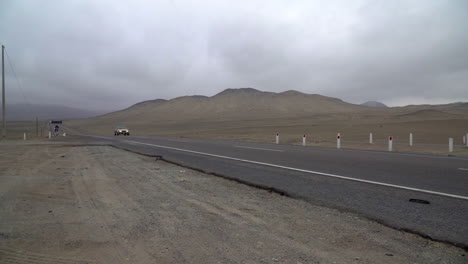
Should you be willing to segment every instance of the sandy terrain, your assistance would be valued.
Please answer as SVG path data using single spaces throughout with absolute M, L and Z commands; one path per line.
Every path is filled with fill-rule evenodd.
M 391 229 L 351 214 L 317 206 L 191 170 L 151 158 L 104 146 L 67 146 L 45 143 L 30 145 L 19 142 L 0 143 L 0 263 L 295 263 L 467 263 L 464 250 Z
M 123 123 L 130 128 L 132 135 L 147 136 L 162 136 L 235 140 L 269 143 L 274 143 L 276 132 L 280 133 L 280 144 L 302 144 L 302 135 L 307 134 L 307 146 L 336 147 L 336 136 L 339 131 L 341 135 L 341 148 L 380 150 L 386 151 L 388 147 L 388 136 L 394 137 L 393 151 L 424 153 L 446 155 L 468 155 L 468 148 L 463 146 L 462 137 L 464 133 L 468 132 L 468 120 L 461 119 L 445 120 L 427 120 L 423 121 L 411 120 L 387 120 L 367 119 L 345 120 L 319 120 L 312 118 L 300 118 L 276 119 L 229 121 L 195 121 L 151 122 L 143 123 L 139 120 Z M 98 120 L 75 120 L 64 123 L 77 130 L 87 133 L 103 135 L 113 135 L 113 125 L 108 123 L 102 123 Z M 448 152 L 448 137 L 454 137 L 454 153 Z M 413 147 L 408 146 L 409 132 L 413 133 Z M 374 144 L 369 145 L 369 135 L 372 131 Z M 113 121 L 116 125 L 119 121 Z
M 275 133 L 280 133 L 282 144 L 299 144 L 304 134 L 308 134 L 308 144 L 330 147 L 336 146 L 336 135 L 341 132 L 343 148 L 386 150 L 389 136 L 394 137 L 394 151 L 427 153 L 448 155 L 448 137 L 454 138 L 454 155 L 468 155 L 468 148 L 462 146 L 462 136 L 468 132 L 468 103 L 460 103 L 441 105 L 412 105 L 403 107 L 381 108 L 364 107 L 359 105 L 350 104 L 338 99 L 314 94 L 306 94 L 295 91 L 288 91 L 281 93 L 264 92 L 249 88 L 244 89 L 228 89 L 212 97 L 196 96 L 179 97 L 169 100 L 154 100 L 142 102 L 123 110 L 88 119 L 66 121 L 68 126 L 86 133 L 110 135 L 116 125 L 127 125 L 131 130 L 133 135 L 228 139 L 261 142 L 275 142 Z M 414 134 L 414 146 L 408 147 L 409 133 Z M 370 131 L 374 136 L 374 145 L 368 144 Z
M 47 136 L 48 132 L 48 125 L 47 121 L 39 121 L 37 124 L 37 132 L 36 129 L 36 121 L 8 121 L 6 127 L 7 127 L 6 136 L 6 140 L 16 140 L 23 139 L 23 134 L 26 133 L 27 139 L 35 139 Z M 0 121 L 0 132 L 3 127 Z M 1 131 L 0 134 L 1 136 Z

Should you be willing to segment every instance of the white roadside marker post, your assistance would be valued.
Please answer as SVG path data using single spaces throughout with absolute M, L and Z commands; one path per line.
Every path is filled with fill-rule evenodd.
M 409 146 L 413 146 L 413 135 L 411 132 L 409 135 Z
M 449 152 L 453 152 L 453 138 L 449 138 Z
M 392 136 L 389 136 L 388 141 L 389 139 L 388 144 L 388 151 L 391 152 L 392 152 L 393 138 Z
M 279 133 L 276 133 L 276 144 L 279 144 Z
M 26 133 L 24 133 L 23 136 L 23 140 L 26 140 Z
M 463 144 L 466 144 L 466 136 L 464 134 L 463 139 Z
M 337 135 L 337 149 L 340 149 L 341 147 L 341 137 L 339 132 Z
M 48 136 L 49 139 L 51 139 L 51 131 L 49 131 Z
M 304 134 L 302 141 L 302 145 L 305 146 L 306 146 L 306 135 Z
M 369 143 L 372 144 L 373 144 L 373 135 L 371 132 L 369 135 Z

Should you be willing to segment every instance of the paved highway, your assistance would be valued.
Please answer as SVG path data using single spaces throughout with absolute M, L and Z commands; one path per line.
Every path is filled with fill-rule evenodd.
M 93 141 L 103 141 L 121 148 L 152 155 L 161 155 L 167 160 L 249 184 L 271 189 L 313 203 L 355 213 L 398 229 L 414 232 L 434 239 L 447 242 L 468 248 L 468 158 L 352 150 L 240 142 L 198 139 L 155 137 L 125 137 L 84 135 L 72 130 L 68 130 Z M 409 201 L 416 198 L 416 202 Z

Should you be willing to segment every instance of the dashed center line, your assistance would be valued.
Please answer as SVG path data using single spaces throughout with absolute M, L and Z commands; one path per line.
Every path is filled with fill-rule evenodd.
M 261 150 L 270 151 L 281 152 L 285 152 L 282 150 L 273 149 L 263 148 L 250 147 L 244 146 L 235 146 L 233 147 L 240 148 L 252 149 Z
M 468 171 L 468 168 L 457 168 L 460 170 Z

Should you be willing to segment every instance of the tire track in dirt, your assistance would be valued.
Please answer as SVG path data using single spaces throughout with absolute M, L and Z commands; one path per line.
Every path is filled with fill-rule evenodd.
M 83 263 L 82 260 L 61 257 L 44 254 L 37 253 L 21 250 L 14 249 L 7 247 L 0 247 L 0 259 L 1 263 L 13 263 L 18 264 L 22 263 L 35 264 L 70 264 Z M 85 262 L 90 264 L 90 262 Z
M 10 226 L 8 233 L 13 233 L 14 225 L 8 225 L 9 218 L 12 218 L 16 208 L 20 206 L 19 201 L 27 197 L 34 200 L 43 198 L 44 194 L 36 193 L 28 193 L 28 189 L 34 189 L 33 185 L 38 184 L 38 180 L 33 179 L 36 175 L 40 174 L 42 169 L 56 164 L 53 159 L 67 154 L 69 151 L 57 150 L 50 151 L 50 146 L 38 146 L 30 147 L 18 146 L 13 152 L 23 152 L 18 156 L 8 155 L 16 160 L 21 160 L 21 163 L 15 161 L 14 166 L 9 166 L 6 171 L 2 174 L 2 187 L 5 190 L 0 190 L 9 200 L 2 203 L 2 217 L 0 217 L 0 222 L 4 225 Z M 2 263 L 31 263 L 35 264 L 48 263 L 61 263 L 65 264 L 70 263 L 80 263 L 79 259 L 66 258 L 47 254 L 16 249 L 5 246 L 8 238 L 4 240 L 0 239 L 0 259 Z M 23 175 L 27 172 L 29 180 L 26 186 L 31 186 L 25 190 L 21 191 L 19 189 L 24 189 L 25 179 L 13 179 L 13 176 L 10 181 L 5 181 L 5 176 L 14 175 Z M 24 186 L 22 188 L 16 187 L 20 185 Z M 52 174 L 49 178 L 53 178 Z
M 146 249 L 151 245 L 164 245 L 164 250 L 171 247 L 171 259 L 164 260 L 161 262 L 187 263 L 187 259 L 183 257 L 178 248 L 179 247 L 166 237 L 170 237 L 170 230 L 174 230 L 170 227 L 171 222 L 161 222 L 160 219 L 170 218 L 177 222 L 177 215 L 168 216 L 169 211 L 149 210 L 145 208 L 144 201 L 148 199 L 147 195 L 152 192 L 147 190 L 143 191 L 141 187 L 141 182 L 135 181 L 134 174 L 139 174 L 144 167 L 136 166 L 136 164 L 141 165 L 141 160 L 139 155 L 126 155 L 126 159 L 121 160 L 111 159 L 109 164 L 109 156 L 115 155 L 115 149 L 107 147 L 93 147 L 96 151 L 100 151 L 100 155 L 97 155 L 93 161 L 102 171 L 101 175 L 105 175 L 108 181 L 108 185 L 103 187 L 108 188 L 108 191 L 100 190 L 100 200 L 105 202 L 114 215 L 115 223 L 121 226 L 123 225 L 128 232 L 118 234 L 126 239 L 137 239 L 142 246 L 140 247 L 133 247 L 131 250 L 132 255 L 137 255 L 146 262 L 153 262 L 157 260 L 161 260 L 161 255 L 158 256 L 153 252 Z M 146 237 L 148 233 L 155 233 L 161 235 L 157 237 L 148 237 L 142 243 L 140 237 Z M 118 151 L 116 153 L 128 153 Z
M 71 157 L 73 164 L 80 164 L 82 168 L 76 168 L 72 173 L 72 183 L 74 195 L 77 200 L 77 204 L 82 208 L 82 212 L 92 218 L 97 220 L 97 224 L 101 227 L 104 236 L 105 236 L 104 240 L 113 248 L 112 254 L 108 254 L 111 258 L 113 263 L 124 263 L 127 258 L 123 252 L 122 254 L 122 246 L 126 244 L 118 236 L 114 234 L 111 227 L 112 223 L 112 216 L 107 214 L 108 212 L 102 208 L 101 199 L 103 195 L 101 192 L 104 191 L 100 187 L 99 181 L 106 177 L 103 169 L 101 165 L 88 155 L 91 147 L 75 147 Z

